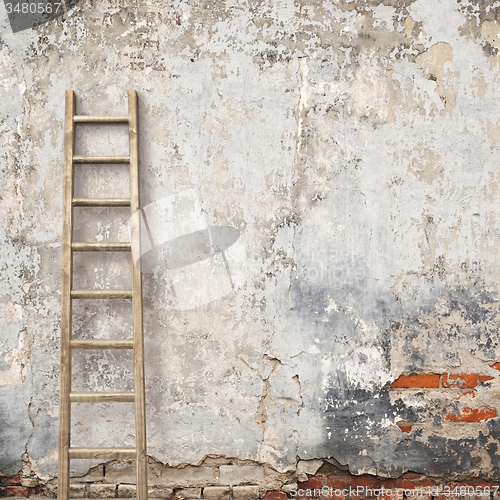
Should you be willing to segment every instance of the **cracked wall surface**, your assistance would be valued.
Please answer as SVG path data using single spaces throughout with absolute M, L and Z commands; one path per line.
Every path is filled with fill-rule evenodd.
M 495 2 L 428 0 L 262 0 L 160 1 L 82 0 L 67 15 L 33 29 L 12 33 L 3 3 L 0 7 L 0 202 L 2 251 L 0 255 L 0 474 L 16 474 L 28 456 L 33 473 L 52 478 L 57 470 L 63 171 L 64 90 L 74 89 L 78 114 L 127 114 L 127 89 L 136 89 L 139 97 L 141 203 L 151 225 L 148 269 L 143 278 L 148 438 L 148 454 L 167 465 L 198 464 L 210 454 L 266 464 L 281 473 L 295 472 L 298 460 L 328 459 L 353 473 L 395 477 L 408 470 L 449 477 L 476 475 L 499 480 L 499 339 L 499 155 L 500 6 Z M 73 409 L 73 443 L 80 446 L 134 445 L 133 408 L 129 405 L 79 405 Z M 132 360 L 127 352 L 89 352 L 74 354 L 74 388 L 131 390 Z M 131 333 L 129 302 L 75 303 L 74 336 L 117 339 Z M 127 241 L 129 221 L 126 209 L 79 209 L 74 209 L 76 241 Z M 75 287 L 125 287 L 131 270 L 126 255 L 79 256 L 75 261 Z M 75 168 L 77 197 L 127 196 L 128 176 L 124 166 L 91 166 Z M 86 126 L 77 133 L 77 154 L 127 154 L 125 128 L 115 124 L 104 129 Z M 98 462 L 71 462 L 74 474 L 83 474 Z M 418 379 L 401 379 L 420 374 L 434 376 L 438 387 Z M 463 375 L 476 377 L 476 386 L 456 381 Z

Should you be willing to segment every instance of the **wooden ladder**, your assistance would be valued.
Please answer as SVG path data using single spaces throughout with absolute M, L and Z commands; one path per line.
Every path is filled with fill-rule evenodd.
M 70 491 L 70 459 L 136 459 L 137 500 L 147 500 L 147 463 L 146 440 L 144 362 L 142 303 L 142 280 L 140 271 L 132 261 L 132 289 L 115 289 L 107 290 L 95 289 L 85 290 L 73 289 L 73 252 L 93 252 L 130 251 L 140 248 L 140 237 L 139 216 L 131 218 L 131 243 L 95 243 L 73 242 L 73 207 L 130 207 L 132 217 L 140 209 L 139 190 L 137 93 L 129 90 L 128 98 L 129 116 L 97 116 L 75 115 L 75 97 L 73 91 L 66 91 L 65 126 L 64 209 L 62 289 L 61 360 L 60 370 L 58 500 L 68 500 Z M 71 418 L 71 403 L 88 403 L 103 402 L 135 402 L 136 448 L 78 448 L 70 446 Z M 134 392 L 75 392 L 71 390 L 71 355 L 73 349 L 133 349 L 134 359 Z M 133 317 L 133 339 L 108 340 L 104 339 L 72 339 L 72 303 L 73 299 L 132 299 Z M 130 198 L 74 198 L 74 168 L 74 164 L 130 164 Z M 129 156 L 75 156 L 75 124 L 106 124 L 129 123 Z

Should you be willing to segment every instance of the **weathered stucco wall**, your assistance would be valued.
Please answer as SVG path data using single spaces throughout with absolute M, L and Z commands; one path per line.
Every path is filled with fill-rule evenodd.
M 242 1 L 146 1 L 82 0 L 69 15 L 34 29 L 12 34 L 4 7 L 0 4 L 1 204 L 0 474 L 13 474 L 21 469 L 23 456 L 38 475 L 54 476 L 57 458 L 61 268 L 64 90 L 75 89 L 78 113 L 125 114 L 127 89 L 139 91 L 142 206 L 150 208 L 157 251 L 144 276 L 149 455 L 168 464 L 197 463 L 209 453 L 266 463 L 279 471 L 295 470 L 296 459 L 333 458 L 352 472 L 396 476 L 408 470 L 450 477 L 468 474 L 500 479 L 499 370 L 499 258 L 500 24 L 498 3 L 436 0 Z M 132 409 L 127 405 L 78 407 L 73 412 L 75 445 L 129 445 L 133 443 Z M 74 355 L 75 387 L 130 389 L 130 357 L 110 352 Z M 76 306 L 75 336 L 120 336 L 130 330 L 129 303 Z M 90 241 L 127 240 L 127 211 L 77 211 L 76 237 Z M 77 286 L 118 286 L 128 280 L 124 255 L 77 261 Z M 78 191 L 89 196 L 126 195 L 127 172 L 123 167 L 96 167 L 76 171 Z M 77 136 L 80 153 L 124 153 L 123 129 L 116 125 L 103 132 L 89 126 Z M 216 230 L 223 251 L 210 257 L 192 233 L 207 227 L 235 228 Z M 470 383 L 447 383 L 448 375 L 405 383 L 400 374 L 471 374 Z M 87 471 L 90 462 L 71 462 L 76 473 Z M 158 207 L 173 211 L 172 219 L 158 217 Z

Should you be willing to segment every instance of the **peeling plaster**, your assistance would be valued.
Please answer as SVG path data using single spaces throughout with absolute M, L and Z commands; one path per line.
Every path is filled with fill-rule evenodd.
M 126 114 L 126 90 L 139 91 L 142 206 L 150 206 L 167 197 L 195 191 L 206 227 L 229 227 L 239 234 L 241 265 L 237 286 L 227 287 L 213 300 L 191 303 L 184 297 L 164 255 L 144 278 L 149 455 L 173 467 L 198 465 L 209 456 L 232 457 L 270 466 L 277 474 L 310 474 L 325 459 L 352 472 L 396 476 L 407 470 L 451 478 L 470 475 L 499 479 L 496 455 L 500 433 L 497 418 L 471 425 L 442 423 L 443 409 L 468 404 L 497 409 L 498 379 L 460 400 L 436 391 L 393 392 L 390 383 L 403 373 L 473 373 L 496 377 L 492 364 L 500 358 L 497 315 L 499 274 L 498 159 L 499 7 L 493 2 L 402 1 L 276 2 L 189 1 L 124 3 L 118 0 L 81 1 L 69 15 L 32 30 L 11 34 L 4 6 L 0 4 L 0 132 L 1 283 L 0 396 L 0 445 L 10 453 L 0 460 L 0 474 L 15 473 L 24 466 L 26 479 L 41 475 L 48 481 L 56 472 L 61 273 L 63 99 L 66 88 L 77 91 L 77 113 Z M 91 416 L 85 407 L 74 411 L 74 440 L 82 445 L 131 444 L 134 430 L 131 408 L 96 405 Z M 96 390 L 130 389 L 131 361 L 124 353 L 89 353 L 74 355 L 74 386 Z M 117 338 L 131 334 L 130 303 L 75 304 L 74 333 L 77 337 Z M 100 208 L 90 214 L 76 210 L 75 238 L 90 241 L 127 241 L 128 214 Z M 78 196 L 127 196 L 127 172 L 119 166 L 94 166 L 75 171 Z M 124 259 L 103 256 L 75 261 L 79 286 L 125 286 L 128 276 Z M 76 137 L 80 154 L 121 152 L 127 147 L 117 126 L 103 134 L 89 126 Z M 72 473 L 82 476 L 93 464 L 74 463 Z M 409 437 L 399 430 L 398 421 L 413 425 Z
M 29 368 L 29 362 L 31 354 L 30 346 L 27 340 L 26 330 L 23 330 L 20 334 L 17 347 L 6 353 L 5 360 L 9 366 L 8 369 L 0 371 L 0 386 L 9 385 L 21 385 L 25 383 L 26 377 L 26 373 Z

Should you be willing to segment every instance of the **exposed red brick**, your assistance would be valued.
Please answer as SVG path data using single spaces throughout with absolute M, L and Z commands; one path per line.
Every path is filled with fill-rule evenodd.
M 385 493 L 387 492 L 382 493 L 379 495 L 377 500 L 403 500 L 403 492 L 401 491 L 392 491 Z
M 321 500 L 326 498 L 330 500 L 345 500 L 349 498 L 349 495 L 345 496 L 341 493 L 345 492 L 345 488 L 344 490 L 335 489 L 329 491 L 328 494 L 324 495 L 321 496 Z M 356 499 L 361 500 L 361 498 Z
M 391 387 L 396 388 L 439 388 L 439 382 L 440 376 L 437 374 L 417 374 L 408 376 L 402 375 L 396 380 L 392 383 Z
M 356 476 L 348 474 L 335 474 L 327 477 L 327 486 L 337 489 L 350 488 L 348 487 L 356 488 L 359 486 L 364 488 L 377 489 L 381 487 L 382 483 L 379 479 L 375 477 L 370 475 L 366 475 Z
M 329 475 L 327 478 L 327 486 L 338 489 L 349 488 L 352 484 L 353 476 L 349 474 L 336 474 L 334 475 Z
M 468 500 L 489 500 L 490 494 L 494 491 L 493 488 L 499 484 L 497 483 L 479 478 L 473 478 L 457 482 L 453 482 L 441 485 L 440 490 L 440 494 L 433 499 L 436 500 L 446 500 L 464 498 Z
M 16 486 L 21 485 L 21 478 L 20 473 L 19 473 L 14 476 L 7 477 L 4 484 L 10 486 Z
M 407 490 L 417 489 L 429 487 L 436 487 L 435 483 L 424 475 L 411 473 L 406 473 L 408 474 L 404 474 L 398 478 L 392 479 L 386 479 L 384 483 L 385 488 L 390 489 L 394 489 L 401 488 Z
M 412 428 L 412 426 L 411 425 L 407 425 L 398 423 L 396 425 L 400 428 L 403 433 L 410 433 Z
M 28 497 L 30 492 L 28 491 L 30 490 L 26 487 L 20 486 L 7 486 L 6 489 L 6 497 Z
M 366 488 L 375 489 L 381 488 L 382 484 L 381 480 L 377 478 L 370 475 L 363 475 L 361 476 L 352 476 L 353 480 L 353 486 L 357 487 L 361 486 Z
M 500 362 L 497 362 L 492 365 L 489 366 L 497 370 L 500 370 Z
M 322 480 L 321 476 L 308 476 L 308 480 L 304 482 L 298 482 L 298 489 L 321 489 L 322 487 Z
M 484 408 L 465 408 L 457 412 L 448 412 L 443 415 L 443 420 L 449 422 L 478 422 L 487 420 L 496 417 L 497 413 L 496 409 Z
M 493 487 L 499 484 L 479 478 L 473 478 L 459 482 L 454 482 L 438 486 L 434 481 L 424 475 L 415 473 L 406 473 L 398 478 L 380 480 L 376 477 L 369 475 L 356 476 L 346 473 L 328 475 L 326 483 L 333 490 L 328 497 L 324 496 L 325 491 L 321 489 L 321 481 L 319 476 L 310 476 L 307 482 L 299 483 L 299 487 L 303 487 L 316 492 L 315 498 L 333 500 L 346 500 L 342 494 L 342 490 L 360 488 L 359 495 L 351 496 L 351 500 L 403 500 L 403 492 L 407 500 L 448 500 L 460 497 L 470 500 L 489 500 L 489 495 L 483 494 L 487 491 L 493 492 Z M 285 496 L 273 497 L 266 495 L 265 499 L 270 500 L 278 499 L 285 500 Z M 390 492 L 384 493 L 380 492 L 379 496 L 375 496 L 376 490 L 381 490 L 382 486 Z M 295 497 L 295 500 L 309 500 L 314 497 Z M 493 499 L 500 500 L 500 489 Z M 322 496 L 318 496 L 318 490 L 322 490 Z M 269 494 L 276 494 L 281 492 L 269 492 Z M 439 487 L 439 495 L 433 497 L 438 491 Z M 367 494 L 367 489 L 373 491 Z M 480 411 L 489 409 L 476 409 Z
M 483 490 L 486 487 L 490 487 L 497 486 L 498 483 L 480 478 L 471 478 L 469 479 L 463 480 L 458 483 L 449 483 L 448 486 L 452 489 L 458 486 L 469 486 L 478 487 Z
M 442 387 L 453 388 L 473 388 L 477 386 L 478 380 L 478 374 L 448 374 L 446 373 L 442 375 Z
M 277 491 L 268 491 L 265 496 L 263 500 L 284 500 L 287 498 L 287 494 L 283 492 Z
M 494 377 L 486 376 L 478 376 L 478 381 L 481 382 L 487 382 L 494 379 L 492 378 Z

